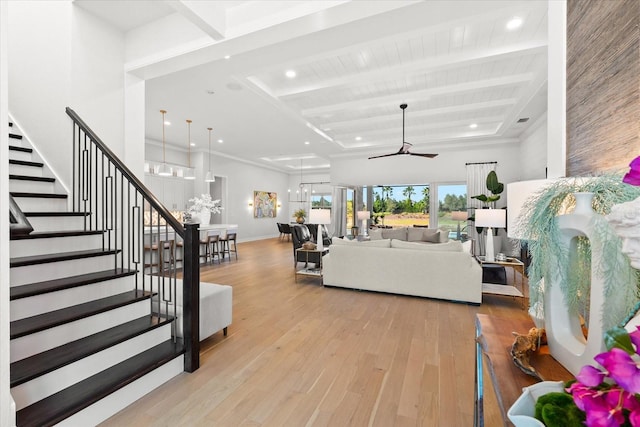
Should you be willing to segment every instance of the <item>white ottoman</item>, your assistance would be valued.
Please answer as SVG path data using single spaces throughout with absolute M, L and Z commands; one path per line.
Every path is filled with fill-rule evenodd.
M 209 337 L 218 331 L 223 330 L 224 335 L 227 336 L 227 328 L 232 322 L 232 287 L 227 285 L 223 285 L 204 282 L 200 282 L 200 299 L 199 340 L 201 341 Z M 182 280 L 177 279 L 177 320 L 176 324 L 177 330 L 177 336 L 183 337 L 183 325 L 182 306 L 183 302 L 182 293 Z

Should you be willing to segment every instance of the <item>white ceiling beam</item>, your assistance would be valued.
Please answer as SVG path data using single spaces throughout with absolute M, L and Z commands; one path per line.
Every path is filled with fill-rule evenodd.
M 215 40 L 218 41 L 225 39 L 226 25 L 226 8 L 223 3 L 197 1 L 191 0 L 167 0 L 166 3 L 192 23 Z
M 456 105 L 445 107 L 434 108 L 423 110 L 412 110 L 411 113 L 412 120 L 436 115 L 459 112 L 472 111 L 480 111 L 480 110 L 514 105 L 518 102 L 516 98 L 501 99 L 470 104 Z M 378 123 L 382 120 L 390 120 L 389 115 L 370 117 L 362 119 L 330 122 L 318 126 L 323 129 L 330 128 L 334 131 L 337 129 L 345 127 L 349 128 L 355 126 L 360 126 L 364 128 L 371 125 Z
M 278 92 L 272 94 L 279 98 L 298 95 L 318 90 L 330 88 L 334 89 L 351 85 L 366 85 L 388 80 L 393 76 L 401 75 L 407 77 L 417 74 L 432 72 L 444 69 L 470 66 L 499 60 L 531 55 L 545 54 L 547 49 L 547 40 L 537 40 L 527 42 L 487 49 L 483 49 L 426 59 L 408 64 L 404 63 L 390 67 L 382 68 L 366 72 L 355 73 L 321 81 L 315 83 L 289 87 Z
M 400 101 L 409 103 L 413 100 L 423 100 L 431 96 L 444 95 L 503 86 L 517 85 L 529 82 L 534 79 L 534 73 L 522 73 L 494 78 L 477 80 L 468 82 L 450 85 L 446 85 L 417 91 L 412 90 L 378 97 L 371 97 L 364 100 L 358 100 L 339 103 L 301 110 L 301 114 L 306 117 L 314 117 L 320 115 L 361 108 L 365 102 L 367 107 L 384 106 Z

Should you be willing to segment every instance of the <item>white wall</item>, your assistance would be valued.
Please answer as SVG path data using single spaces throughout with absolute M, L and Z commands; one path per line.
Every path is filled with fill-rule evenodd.
M 533 123 L 531 126 L 522 136 L 520 159 L 522 160 L 520 170 L 521 175 L 519 180 L 525 180 L 542 179 L 546 178 L 547 158 L 547 151 L 545 148 L 547 145 L 547 120 L 546 114 Z
M 5 207 L 0 212 L 0 269 L 0 281 L 3 285 L 0 289 L 0 426 L 15 426 L 15 408 L 10 393 L 10 362 L 9 345 L 10 341 L 9 292 L 10 268 L 9 263 L 9 227 L 8 199 L 9 189 L 8 174 L 2 173 L 0 177 L 0 205 Z M 0 164 L 7 165 L 9 156 L 8 143 L 8 135 L 9 131 L 7 119 L 9 115 L 8 106 L 8 57 L 7 53 L 8 41 L 8 3 L 0 0 L 0 117 L 4 118 L 0 122 Z
M 76 6 L 69 0 L 51 1 L 9 1 L 9 83 L 12 90 L 9 95 L 9 111 L 64 184 L 68 185 L 71 181 L 71 145 L 72 131 L 71 122 L 65 113 L 65 107 L 69 106 L 77 112 L 83 119 L 116 154 L 121 156 L 124 152 L 124 103 L 123 98 L 124 76 L 124 35 Z

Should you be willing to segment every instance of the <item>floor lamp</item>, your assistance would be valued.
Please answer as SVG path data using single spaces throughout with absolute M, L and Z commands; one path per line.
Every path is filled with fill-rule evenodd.
M 457 221 L 457 229 L 456 238 L 457 240 L 461 240 L 461 233 L 460 222 L 462 221 L 466 221 L 468 217 L 468 216 L 466 211 L 453 211 L 452 214 L 452 220 Z
M 324 250 L 323 245 L 323 232 L 325 224 L 330 224 L 330 209 L 311 209 L 309 216 L 309 223 L 318 225 L 317 229 L 316 238 L 316 246 L 317 250 L 321 252 Z
M 487 233 L 485 247 L 485 261 L 491 262 L 495 262 L 495 257 L 493 239 L 493 233 L 492 228 L 504 228 L 506 224 L 506 211 L 503 209 L 476 209 L 475 214 L 475 223 L 476 227 L 487 227 Z

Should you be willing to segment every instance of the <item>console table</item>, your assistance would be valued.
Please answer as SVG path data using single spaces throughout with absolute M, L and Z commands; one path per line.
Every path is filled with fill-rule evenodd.
M 510 426 L 506 412 L 522 393 L 522 388 L 532 385 L 539 380 L 524 373 L 518 369 L 512 361 L 510 353 L 510 349 L 514 339 L 512 332 L 526 334 L 533 325 L 531 320 L 504 318 L 483 314 L 476 314 L 476 358 L 474 427 L 484 427 L 483 400 L 483 360 L 486 365 L 489 376 L 496 394 L 496 398 L 503 421 L 503 426 Z M 566 381 L 572 379 L 572 375 L 549 354 L 546 344 L 531 356 L 531 363 L 546 381 Z

